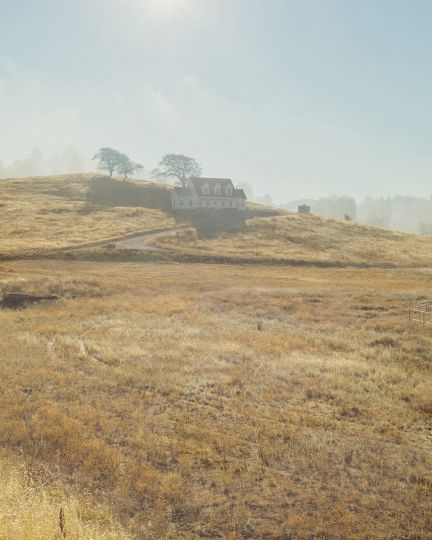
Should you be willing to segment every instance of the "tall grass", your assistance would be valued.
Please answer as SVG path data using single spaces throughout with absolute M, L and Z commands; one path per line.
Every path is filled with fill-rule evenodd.
M 125 531 L 113 518 L 108 510 L 100 505 L 91 505 L 89 500 L 68 494 L 58 485 L 47 485 L 32 478 L 26 465 L 22 460 L 12 459 L 1 456 L 0 461 L 0 539 L 5 540 L 52 540 L 56 539 L 79 540 L 111 540 L 126 539 L 130 537 Z
M 0 310 L 0 448 L 0 539 L 108 538 L 173 539 L 213 538 L 302 539 L 429 538 L 432 534 L 432 471 L 430 430 L 432 410 L 432 336 L 424 327 L 408 325 L 407 307 L 430 295 L 430 239 L 309 216 L 288 215 L 251 221 L 247 232 L 205 240 L 190 234 L 164 240 L 178 255 L 206 253 L 215 258 L 229 254 L 236 260 L 290 260 L 341 263 L 345 268 L 319 269 L 308 266 L 132 263 L 125 252 L 123 263 L 115 263 L 106 252 L 100 263 L 55 260 L 18 260 L 0 263 L 0 289 L 4 292 L 34 292 L 59 294 L 60 301 L 19 310 Z M 3 182 L 0 252 L 15 255 L 107 238 L 163 224 L 163 215 L 142 209 L 86 209 L 85 194 L 90 177 L 82 176 Z M 351 263 L 400 265 L 390 269 L 349 269 Z
M 431 529 L 431 446 L 428 433 L 431 416 L 431 336 L 419 327 L 408 327 L 405 308 L 424 296 L 430 283 L 430 271 L 326 270 L 259 266 L 185 265 L 39 262 L 37 268 L 31 261 L 1 265 L 0 276 L 4 286 L 21 290 L 46 287 L 50 292 L 69 291 L 72 275 L 75 289 L 82 279 L 84 296 L 65 295 L 59 303 L 0 313 L 1 374 L 0 387 L 0 445 L 29 459 L 35 475 L 57 474 L 97 501 L 108 502 L 113 513 L 135 538 L 283 538 L 380 538 L 429 537 Z

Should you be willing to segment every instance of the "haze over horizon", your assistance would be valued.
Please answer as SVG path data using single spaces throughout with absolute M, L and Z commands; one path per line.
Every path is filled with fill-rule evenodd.
M 0 137 L 0 159 L 6 163 L 25 158 L 38 146 L 47 154 L 60 154 L 69 144 L 90 157 L 100 146 L 112 146 L 128 153 L 150 171 L 165 152 L 187 153 L 204 165 L 203 175 L 230 177 L 237 183 L 249 182 L 257 193 L 270 193 L 276 202 L 324 196 L 334 192 L 355 197 L 407 195 L 429 197 L 431 193 L 432 150 L 432 111 L 430 107 L 432 80 L 429 65 L 432 49 L 430 29 L 432 3 L 425 1 L 365 1 L 361 3 L 332 0 L 326 2 L 271 0 L 126 0 L 121 3 L 109 0 L 48 1 L 15 0 L 3 2 L 0 8 L 0 120 L 3 127 Z

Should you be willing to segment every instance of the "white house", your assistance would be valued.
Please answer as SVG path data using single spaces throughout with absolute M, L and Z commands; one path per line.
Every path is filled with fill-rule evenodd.
M 209 209 L 226 209 L 245 210 L 246 197 L 243 190 L 235 188 L 231 180 L 232 179 L 191 177 L 188 181 L 186 187 L 175 187 L 172 193 L 172 208 L 176 210 L 189 210 L 202 208 Z

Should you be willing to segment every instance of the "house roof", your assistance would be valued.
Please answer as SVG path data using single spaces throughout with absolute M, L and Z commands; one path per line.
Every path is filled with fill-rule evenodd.
M 185 187 L 175 186 L 174 191 L 177 196 L 193 196 L 195 191 L 199 196 L 203 196 L 211 198 L 237 198 L 246 199 L 246 195 L 242 189 L 236 189 L 233 184 L 231 179 L 217 178 L 213 178 L 191 177 L 190 180 L 193 186 L 189 187 Z M 215 188 L 216 184 L 221 187 L 222 193 L 216 195 Z M 209 185 L 209 193 L 204 194 L 202 190 L 204 185 Z M 228 186 L 232 188 L 231 195 L 227 195 L 225 190 Z
M 217 178 L 195 177 L 191 177 L 190 180 L 193 184 L 196 190 L 197 189 L 205 184 L 209 184 L 210 191 L 214 190 L 214 188 L 218 183 L 222 188 L 228 186 L 234 187 L 231 179 L 223 178 Z
M 192 189 L 188 187 L 186 187 L 176 186 L 174 189 L 175 193 L 179 196 L 193 196 L 194 194 Z
M 235 188 L 237 189 L 233 189 L 233 197 L 239 198 L 246 199 L 246 197 L 245 193 L 243 189 L 239 189 Z
M 231 195 L 228 197 L 233 198 L 239 198 L 246 199 L 246 195 L 242 189 L 236 189 L 233 184 L 232 180 L 227 178 L 219 178 L 197 177 L 191 177 L 190 180 L 193 186 L 197 193 L 202 194 L 202 189 L 204 185 L 208 185 L 209 189 L 209 193 L 205 196 L 215 197 L 219 197 L 221 196 L 226 197 L 226 188 L 231 187 L 232 189 Z M 215 188 L 218 184 L 223 192 L 223 193 L 216 195 Z

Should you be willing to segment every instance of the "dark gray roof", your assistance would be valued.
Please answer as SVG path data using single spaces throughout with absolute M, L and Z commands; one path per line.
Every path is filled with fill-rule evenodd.
M 246 199 L 246 195 L 242 189 L 235 189 L 231 179 L 217 178 L 211 178 L 191 177 L 191 181 L 195 190 L 198 195 L 213 198 L 235 198 Z M 194 192 L 192 188 L 186 187 L 176 186 L 174 190 L 177 196 L 193 196 Z M 215 195 L 215 186 L 219 184 L 223 193 Z M 207 184 L 209 187 L 209 193 L 204 195 L 202 191 L 203 186 Z M 232 194 L 228 197 L 225 190 L 228 186 L 232 188 Z
M 176 186 L 174 189 L 174 190 L 178 196 L 192 196 L 193 194 L 193 192 L 191 188 L 187 187 Z
M 232 180 L 227 178 L 219 178 L 197 177 L 191 177 L 190 181 L 191 181 L 196 191 L 199 195 L 204 195 L 207 197 L 220 198 L 218 197 L 239 198 L 246 199 L 245 192 L 241 189 L 236 189 L 233 184 Z M 209 194 L 203 194 L 203 185 L 208 185 L 209 189 Z M 215 192 L 215 188 L 218 184 L 223 192 L 219 194 Z M 229 186 L 232 190 L 231 196 L 226 194 L 226 190 Z
M 243 189 L 233 189 L 233 197 L 239 198 L 246 199 L 246 196 Z
M 215 178 L 195 177 L 191 177 L 190 179 L 196 189 L 203 186 L 204 184 L 208 184 L 211 192 L 218 183 L 222 188 L 230 185 L 234 187 L 231 179 L 223 178 Z

